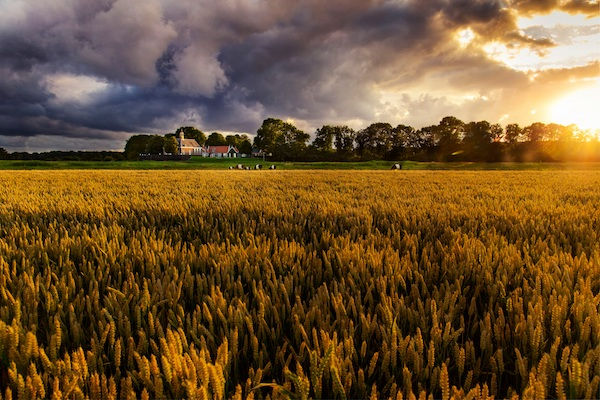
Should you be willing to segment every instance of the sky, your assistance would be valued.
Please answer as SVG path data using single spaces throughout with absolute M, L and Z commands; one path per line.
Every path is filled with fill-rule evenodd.
M 449 114 L 466 121 L 478 120 L 525 125 L 536 121 L 578 124 L 584 128 L 600 128 L 600 17 L 598 0 L 110 0 L 0 0 L 0 146 L 10 151 L 81 150 L 121 150 L 127 138 L 134 134 L 164 134 L 182 126 L 194 126 L 207 132 L 218 131 L 254 134 L 264 118 L 277 117 L 293 123 L 310 134 L 324 124 L 343 124 L 359 129 L 377 121 L 419 127 L 436 123 Z

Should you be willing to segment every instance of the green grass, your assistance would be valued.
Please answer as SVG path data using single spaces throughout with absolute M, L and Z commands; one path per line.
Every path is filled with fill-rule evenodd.
M 194 157 L 188 161 L 42 161 L 0 160 L 0 170 L 55 169 L 191 169 L 226 169 L 230 166 L 241 164 L 245 166 L 253 166 L 261 163 L 265 169 L 272 164 L 276 165 L 278 169 L 336 169 L 345 170 L 349 169 L 366 170 L 385 170 L 390 169 L 394 162 L 390 161 L 342 162 L 273 162 L 250 158 L 228 159 L 221 159 Z M 486 163 L 464 162 L 425 162 L 403 161 L 403 170 L 558 170 L 589 169 L 600 170 L 600 163 Z

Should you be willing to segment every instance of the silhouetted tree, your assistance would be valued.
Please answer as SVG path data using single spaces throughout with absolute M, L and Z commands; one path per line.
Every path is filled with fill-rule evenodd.
M 406 147 L 407 155 L 414 156 L 433 147 L 433 129 L 428 130 L 424 128 L 420 130 L 410 130 L 406 131 Z
M 489 122 L 485 121 L 481 121 L 477 122 L 470 122 L 464 125 L 464 134 L 463 143 L 468 157 L 479 161 L 488 159 L 491 147 L 495 134 L 492 133 L 492 128 Z
M 205 143 L 208 146 L 219 146 L 226 145 L 228 144 L 226 139 L 225 138 L 222 134 L 217 132 L 212 132 L 208 137 Z
M 492 142 L 500 142 L 502 139 L 504 135 L 504 131 L 502 127 L 499 123 L 495 123 L 490 126 L 490 128 L 491 138 Z
M 534 143 L 545 140 L 546 132 L 546 125 L 540 122 L 536 122 L 524 128 L 523 132 L 528 141 Z
M 520 160 L 527 161 L 551 161 L 552 157 L 547 150 L 547 145 L 545 142 L 548 136 L 547 126 L 543 123 L 537 122 L 528 126 L 523 129 L 523 135 L 527 140 L 519 146 L 519 150 L 518 155 Z
M 435 138 L 438 127 L 437 125 L 432 125 L 423 127 L 418 131 L 415 140 L 413 140 L 413 143 L 417 143 L 420 145 L 421 153 L 424 154 L 433 154 L 436 148 L 436 144 Z
M 361 157 L 366 158 L 383 158 L 391 150 L 392 144 L 392 135 L 393 127 L 388 123 L 383 123 L 374 123 L 370 125 L 356 134 L 357 149 Z
M 447 160 L 452 155 L 460 150 L 460 143 L 464 135 L 465 123 L 453 116 L 447 116 L 442 119 L 434 131 L 434 143 L 437 148 L 438 158 L 441 160 Z
M 333 151 L 333 144 L 334 138 L 336 134 L 336 127 L 328 125 L 326 125 L 316 130 L 315 137 L 312 143 L 312 147 L 318 151 L 329 152 Z
M 108 161 L 125 160 L 125 152 L 109 151 L 50 151 L 48 152 L 35 153 L 21 152 L 12 152 L 5 155 L 5 159 L 14 160 L 33 160 L 56 161 Z M 137 158 L 137 153 L 134 159 Z
M 387 155 L 387 159 L 397 159 L 408 156 L 410 154 L 414 154 L 411 148 L 411 142 L 416 135 L 416 130 L 411 126 L 404 125 L 400 124 L 392 130 L 391 135 L 391 147 Z
M 523 135 L 522 129 L 519 125 L 515 123 L 516 124 L 509 124 L 506 126 L 504 138 L 505 138 L 506 142 L 511 143 L 515 143 L 521 140 L 522 138 L 522 133 Z
M 569 127 L 555 123 L 551 123 L 545 126 L 545 139 L 552 141 L 568 141 L 572 139 L 573 133 Z
M 325 125 L 316 130 L 312 144 L 307 146 L 309 135 L 292 125 L 279 119 L 269 118 L 264 120 L 255 137 L 253 147 L 248 136 L 242 133 L 224 136 L 214 131 L 204 143 L 210 145 L 235 145 L 241 153 L 250 154 L 255 147 L 277 159 L 302 160 L 308 161 L 321 160 L 379 159 L 398 160 L 412 159 L 422 161 L 436 160 L 441 161 L 461 160 L 496 161 L 506 160 L 527 161 L 600 160 L 600 143 L 598 139 L 592 140 L 589 132 L 579 129 L 576 125 L 545 124 L 537 122 L 523 128 L 516 124 L 508 124 L 504 130 L 500 124 L 492 124 L 487 121 L 475 121 L 466 123 L 452 116 L 446 116 L 437 125 L 425 126 L 418 130 L 410 126 L 401 124 L 392 129 L 390 124 L 382 122 L 374 123 L 357 132 L 347 126 Z M 141 153 L 173 152 L 175 134 L 167 134 L 160 148 L 160 137 L 134 134 L 127 142 L 124 154 L 128 159 L 135 159 Z M 50 159 L 79 160 L 80 154 L 73 152 L 52 152 L 41 155 L 25 153 L 5 153 L 0 150 L 0 158 L 19 159 Z M 185 137 L 196 139 L 199 143 L 203 142 L 204 133 L 193 127 L 184 127 Z M 118 153 L 104 154 L 101 159 L 119 159 Z M 97 155 L 85 155 L 86 159 Z
M 336 126 L 335 129 L 334 142 L 337 154 L 349 154 L 353 151 L 354 147 L 354 142 L 356 134 L 355 131 L 347 126 Z

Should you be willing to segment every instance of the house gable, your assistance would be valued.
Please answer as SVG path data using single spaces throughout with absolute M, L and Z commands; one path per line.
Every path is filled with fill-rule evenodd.
M 207 149 L 209 154 L 236 154 L 240 152 L 234 147 L 236 146 L 227 145 L 223 145 L 221 146 L 208 146 Z

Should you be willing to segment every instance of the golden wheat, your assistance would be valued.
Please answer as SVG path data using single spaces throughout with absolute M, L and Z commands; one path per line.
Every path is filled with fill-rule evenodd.
M 0 171 L 0 348 L 0 398 L 44 398 L 356 398 L 588 398 L 600 398 L 600 173 L 587 171 L 527 172 L 393 172 L 277 171 L 268 173 L 201 171 Z

